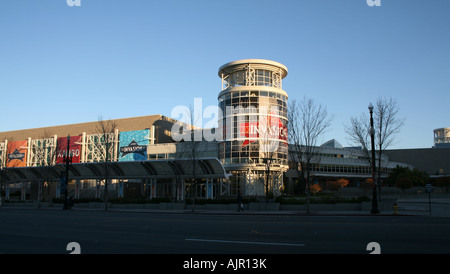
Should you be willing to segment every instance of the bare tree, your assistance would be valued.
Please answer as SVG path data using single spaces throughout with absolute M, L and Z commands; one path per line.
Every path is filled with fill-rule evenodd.
M 56 160 L 58 152 L 62 150 L 61 146 L 50 130 L 44 130 L 43 134 L 42 134 L 40 139 L 33 140 L 34 144 L 30 144 L 31 152 L 34 157 L 31 157 L 33 162 L 31 164 L 37 167 L 37 171 L 40 176 L 40 179 L 38 183 L 38 206 L 40 206 L 40 201 L 43 197 L 43 192 L 44 186 L 46 186 L 47 192 L 47 197 L 49 200 L 50 194 L 50 179 L 54 165 L 56 164 Z
M 100 138 L 96 144 L 102 152 L 102 156 L 104 171 L 104 192 L 103 199 L 105 203 L 105 210 L 107 210 L 108 201 L 109 197 L 108 198 L 109 175 L 109 171 L 108 171 L 110 163 L 113 159 L 114 155 L 114 142 L 117 141 L 114 137 L 114 133 L 117 127 L 117 123 L 112 120 L 103 120 L 100 115 L 96 129 L 98 133 Z
M 310 172 L 312 164 L 320 162 L 320 157 L 319 153 L 321 148 L 318 144 L 320 138 L 331 126 L 332 117 L 328 113 L 327 108 L 323 105 L 317 103 L 312 99 L 304 97 L 300 102 L 296 101 L 295 99 L 291 99 L 289 104 L 288 121 L 288 127 L 289 141 L 291 148 L 289 153 L 290 159 L 293 163 L 297 171 L 298 176 L 300 180 L 304 178 L 306 180 L 305 184 L 306 188 L 307 202 L 306 207 L 307 213 L 309 213 L 310 195 Z
M 399 118 L 399 106 L 396 100 L 392 98 L 379 97 L 375 105 L 373 114 L 375 134 L 374 134 L 376 150 L 377 182 L 381 182 L 382 162 L 382 154 L 388 147 L 395 143 L 395 135 L 399 133 L 405 121 L 405 118 Z M 370 115 L 362 113 L 359 117 L 351 117 L 349 124 L 345 124 L 345 130 L 350 141 L 355 144 L 361 145 L 363 151 L 370 165 L 372 160 L 369 154 L 372 148 L 370 146 Z M 381 184 L 377 183 L 380 191 Z
M 278 114 L 276 110 L 268 109 L 261 107 L 260 108 L 261 113 L 259 119 L 259 137 L 258 135 L 259 143 L 260 155 L 264 161 L 265 169 L 265 179 L 264 181 L 266 201 L 267 203 L 269 199 L 269 188 L 272 180 L 271 179 L 271 168 L 277 155 L 278 149 L 280 144 L 278 131 L 273 129 L 279 127 L 279 120 L 274 115 Z
M 197 183 L 196 166 L 199 156 L 200 151 L 202 147 L 203 139 L 201 127 L 196 126 L 201 120 L 200 114 L 195 111 L 194 107 L 191 105 L 188 107 L 181 107 L 181 113 L 177 113 L 183 115 L 182 119 L 176 123 L 172 129 L 172 135 L 175 141 L 179 141 L 177 148 L 177 159 L 189 159 L 192 163 L 192 175 L 190 187 L 193 204 L 192 212 L 195 212 L 195 200 L 197 196 Z

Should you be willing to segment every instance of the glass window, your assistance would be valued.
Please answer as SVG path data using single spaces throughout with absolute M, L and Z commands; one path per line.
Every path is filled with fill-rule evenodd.
M 240 71 L 233 73 L 231 76 L 231 86 L 234 87 L 244 86 L 245 84 L 245 75 L 244 71 Z

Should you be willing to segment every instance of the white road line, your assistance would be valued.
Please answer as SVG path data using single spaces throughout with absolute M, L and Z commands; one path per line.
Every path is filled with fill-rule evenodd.
M 224 240 L 204 239 L 191 239 L 187 238 L 186 241 L 195 241 L 208 242 L 227 243 L 244 244 L 248 244 L 267 245 L 271 245 L 290 246 L 305 246 L 305 244 L 285 243 L 279 243 L 263 242 L 259 242 L 239 241 L 234 241 Z

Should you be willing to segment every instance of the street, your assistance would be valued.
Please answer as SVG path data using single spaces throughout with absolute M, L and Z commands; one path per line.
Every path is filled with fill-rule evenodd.
M 443 218 L 423 216 L 309 216 L 287 215 L 255 215 L 175 214 L 109 212 L 97 211 L 72 211 L 1 209 L 0 214 L 0 253 L 5 254 L 68 254 L 72 251 L 83 254 L 312 254 L 369 254 L 373 249 L 366 246 L 374 241 L 378 247 L 377 252 L 384 254 L 450 253 L 450 218 Z M 68 244 L 73 242 L 79 247 L 68 248 Z

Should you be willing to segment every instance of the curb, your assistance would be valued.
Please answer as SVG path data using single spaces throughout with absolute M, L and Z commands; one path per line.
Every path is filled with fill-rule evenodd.
M 260 215 L 283 216 L 424 216 L 419 214 L 408 214 L 400 213 L 402 214 L 384 213 L 375 214 L 360 212 L 338 212 L 340 211 L 332 212 L 311 212 L 311 213 L 291 211 L 247 211 L 241 212 L 212 210 L 208 211 L 202 210 L 197 210 L 193 211 L 189 209 L 179 210 L 152 210 L 144 209 L 140 210 L 132 209 L 118 209 L 110 208 L 106 211 L 102 208 L 80 208 L 64 209 L 57 207 L 43 207 L 39 208 L 35 207 L 0 207 L 0 210 L 4 209 L 7 210 L 31 210 L 54 211 L 62 211 L 69 212 L 67 211 L 80 212 L 103 212 L 126 213 L 136 213 L 159 214 L 182 214 L 189 215 L 187 214 L 196 215 L 229 215 L 246 216 L 253 215 L 251 216 Z

